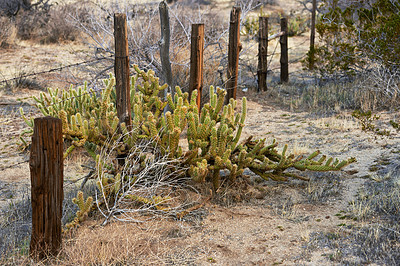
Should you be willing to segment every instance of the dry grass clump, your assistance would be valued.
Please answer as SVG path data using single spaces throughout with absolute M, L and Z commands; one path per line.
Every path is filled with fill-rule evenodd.
M 32 210 L 31 207 L 30 190 L 26 188 L 21 191 L 22 195 L 18 200 L 13 201 L 6 207 L 0 210 L 0 265 L 13 264 L 13 260 L 26 260 L 26 257 L 29 251 L 29 246 L 31 231 Z M 78 208 L 75 204 L 72 203 L 72 198 L 76 195 L 78 188 L 75 186 L 70 186 L 65 184 L 63 207 L 62 225 L 72 221 Z M 84 190 L 84 194 L 93 194 L 93 186 L 87 186 Z
M 383 177 L 376 176 L 374 181 L 369 182 L 358 192 L 358 198 L 350 203 L 349 210 L 353 217 L 359 220 L 365 221 L 378 216 L 390 222 L 398 222 L 400 218 L 400 176 L 394 172 L 390 172 Z
M 43 90 L 46 85 L 36 79 L 32 78 L 28 72 L 26 70 L 22 68 L 23 69 L 19 69 L 14 73 L 15 77 L 0 84 L 0 91 L 4 90 L 9 93 L 23 89 L 36 90 Z
M 372 180 L 368 181 L 359 191 L 357 199 L 349 203 L 348 212 L 342 212 L 337 214 L 338 218 L 343 221 L 336 230 L 325 232 L 316 232 L 311 234 L 306 246 L 306 254 L 321 248 L 330 249 L 324 255 L 329 260 L 335 263 L 350 265 L 357 264 L 368 264 L 373 263 L 377 264 L 394 265 L 398 263 L 400 259 L 400 227 L 398 224 L 400 217 L 400 187 L 399 176 L 395 171 L 384 176 L 376 177 Z M 362 226 L 355 225 L 355 221 L 363 221 Z
M 62 248 L 59 255 L 40 262 L 39 265 L 133 265 L 174 264 L 185 265 L 192 264 L 207 253 L 202 248 L 194 246 L 190 241 L 186 241 L 187 237 L 196 226 L 196 221 L 203 219 L 201 214 L 191 218 L 195 223 L 189 222 L 178 223 L 172 220 L 162 219 L 149 221 L 139 225 L 131 223 L 112 222 L 105 226 L 99 226 L 99 216 L 91 218 L 78 228 L 65 235 Z M 28 257 L 31 214 L 26 215 L 19 211 L 18 219 L 13 221 L 12 231 L 6 231 L 2 226 L 0 232 L 2 237 L 0 241 L 1 254 L 0 265 L 38 265 Z M 29 228 L 21 228 L 25 223 Z M 30 206 L 29 199 L 25 205 Z M 25 206 L 22 210 L 29 210 Z
M 334 197 L 340 196 L 343 187 L 341 183 L 341 178 L 337 175 L 330 175 L 325 173 L 322 177 L 312 177 L 306 188 L 304 191 L 304 193 L 308 201 L 314 203 L 320 202 L 324 202 Z
M 343 110 L 354 110 L 358 109 L 365 110 L 369 110 L 394 109 L 398 104 L 399 100 L 396 91 L 392 93 L 387 92 L 385 88 L 373 86 L 369 87 L 361 83 L 362 76 L 358 79 L 347 82 L 330 82 L 319 84 L 312 84 L 309 82 L 297 81 L 287 84 L 280 84 L 273 86 L 269 86 L 269 95 L 277 99 L 286 106 L 292 110 L 303 110 L 330 113 L 337 113 Z
M 186 239 L 191 229 L 184 224 L 178 224 L 174 221 L 162 220 L 157 221 L 152 221 L 140 226 L 134 224 L 117 222 L 111 223 L 104 227 L 96 226 L 96 221 L 88 221 L 85 226 L 77 230 L 72 238 L 66 241 L 59 256 L 54 260 L 54 264 L 61 265 L 66 263 L 70 265 L 145 265 L 163 264 L 172 265 L 185 265 L 192 264 L 204 255 L 204 250 L 200 247 L 195 247 Z
M 397 265 L 400 258 L 400 248 L 398 244 L 400 240 L 400 227 L 396 225 L 389 226 L 378 224 L 359 227 L 354 227 L 350 225 L 345 225 L 334 231 L 311 233 L 310 238 L 306 246 L 306 253 L 309 253 L 318 250 L 324 249 L 326 252 L 322 254 L 326 259 L 332 263 L 343 265 L 361 265 L 365 264 L 384 265 Z M 307 257 L 309 254 L 302 254 Z
M 11 202 L 8 207 L 0 210 L 0 258 L 4 258 L 9 255 L 13 253 L 27 254 L 29 247 L 29 243 L 31 231 L 31 220 L 32 214 L 30 197 L 28 190 L 25 190 L 21 200 L 15 202 Z

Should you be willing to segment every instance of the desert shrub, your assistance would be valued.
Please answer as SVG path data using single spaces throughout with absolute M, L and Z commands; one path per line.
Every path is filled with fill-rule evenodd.
M 313 51 L 309 51 L 304 62 L 308 67 L 312 56 L 315 60 L 314 69 L 322 82 L 332 81 L 338 85 L 338 81 L 351 90 L 356 99 L 348 99 L 355 103 L 349 108 L 365 110 L 388 109 L 396 108 L 398 104 L 398 97 L 400 90 L 400 61 L 398 57 L 398 42 L 400 34 L 398 30 L 400 26 L 400 5 L 398 1 L 390 1 L 380 0 L 368 5 L 364 3 L 332 0 L 326 0 L 319 6 L 320 14 L 316 27 L 320 40 Z
M 14 40 L 15 36 L 15 28 L 13 24 L 11 23 L 10 18 L 2 16 L 0 16 L 0 48 L 6 48 L 10 46 Z
M 309 27 L 309 22 L 307 18 L 303 16 L 294 14 L 288 17 L 288 36 L 291 37 L 300 35 L 306 31 Z
M 162 81 L 166 81 L 162 71 L 159 49 L 159 42 L 161 38 L 158 3 L 144 4 L 137 3 L 124 5 L 118 3 L 112 4 L 101 4 L 91 5 L 86 16 L 81 18 L 73 16 L 75 21 L 79 26 L 84 37 L 84 41 L 94 48 L 95 53 L 90 56 L 98 57 L 114 55 L 113 19 L 112 14 L 117 13 L 123 13 L 127 14 L 128 34 L 128 39 L 130 54 L 130 62 L 137 64 L 139 68 L 147 70 L 151 69 Z M 199 10 L 198 3 L 189 5 L 179 1 L 169 7 L 171 40 L 170 45 L 170 57 L 173 80 L 173 85 L 180 84 L 183 91 L 187 91 L 189 80 L 191 23 L 205 23 L 204 66 L 204 88 L 213 85 L 223 85 L 226 80 L 227 54 L 227 37 L 229 22 L 221 13 L 204 6 Z M 107 61 L 103 67 L 93 74 L 97 77 L 106 78 L 107 69 L 113 68 L 112 61 Z
M 18 13 L 15 19 L 15 23 L 17 31 L 17 37 L 23 40 L 35 40 L 44 43 L 56 43 L 62 41 L 74 41 L 79 35 L 79 31 L 72 20 L 68 15 L 72 13 L 81 16 L 79 13 L 85 12 L 84 10 L 79 8 L 75 5 L 71 4 L 67 4 L 63 5 L 59 5 L 55 6 L 51 5 L 40 5 L 28 10 L 23 10 Z
M 322 44 L 315 49 L 315 53 L 318 70 L 324 73 L 332 73 L 338 71 L 353 75 L 355 71 L 362 69 L 368 64 L 381 65 L 391 70 L 396 70 L 400 62 L 398 42 L 400 34 L 399 30 L 400 26 L 400 3 L 396 1 L 378 0 L 369 6 L 353 2 L 344 4 L 336 0 L 327 0 L 322 7 L 322 13 L 316 26 L 316 29 L 321 39 Z
M 0 16 L 10 16 L 8 17 L 14 16 L 22 9 L 26 9 L 24 10 L 31 8 L 31 0 L 0 0 Z

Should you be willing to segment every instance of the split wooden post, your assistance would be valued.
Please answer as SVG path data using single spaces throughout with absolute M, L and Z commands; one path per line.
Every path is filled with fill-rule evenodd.
M 258 92 L 263 91 L 267 91 L 267 81 L 266 83 L 267 77 L 268 59 L 267 55 L 268 51 L 268 17 L 259 17 L 259 38 L 258 61 L 258 72 L 257 70 L 258 78 Z
M 281 83 L 290 81 L 289 80 L 288 59 L 288 25 L 287 18 L 281 18 L 281 31 L 285 34 L 280 37 L 281 53 L 280 62 L 281 68 L 281 72 L 280 77 Z
M 233 7 L 230 16 L 229 38 L 228 55 L 228 60 L 227 83 L 226 85 L 227 95 L 225 99 L 225 104 L 229 103 L 230 98 L 236 99 L 237 85 L 238 75 L 239 53 L 241 49 L 240 36 L 240 23 L 241 7 Z
M 197 98 L 196 102 L 199 109 L 199 114 L 201 109 L 201 102 L 203 83 L 203 60 L 204 38 L 204 24 L 192 24 L 191 43 L 190 69 L 189 96 L 191 97 L 193 90 L 197 90 Z
M 43 117 L 34 119 L 34 131 L 32 139 L 29 167 L 30 165 L 31 189 L 32 215 L 32 231 L 30 245 L 30 255 L 37 259 L 42 259 L 48 256 L 55 256 L 60 249 L 62 241 L 61 231 L 62 227 L 61 221 L 62 215 L 63 189 L 63 146 L 62 123 L 61 119 L 50 117 Z
M 314 67 L 314 65 L 315 57 L 314 59 L 315 53 L 315 29 L 316 11 L 316 0 L 313 0 L 312 3 L 312 8 L 311 27 L 310 41 L 309 60 L 309 68 L 311 71 Z
M 120 123 L 125 122 L 128 128 L 131 124 L 131 115 L 130 92 L 129 62 L 129 55 L 127 33 L 127 29 L 126 14 L 116 13 L 114 16 L 114 30 L 115 52 L 115 62 L 114 69 L 116 81 L 116 105 L 117 113 Z

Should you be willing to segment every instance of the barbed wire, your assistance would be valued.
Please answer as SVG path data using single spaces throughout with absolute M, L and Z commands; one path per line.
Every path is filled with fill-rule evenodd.
M 98 58 L 81 62 L 68 65 L 55 68 L 43 71 L 27 74 L 12 78 L 3 80 L 0 81 L 0 83 L 5 83 L 23 78 L 40 75 L 57 71 L 60 71 L 66 68 L 74 67 L 91 63 L 112 58 L 114 56 L 108 56 L 110 57 L 106 57 Z
M 0 171 L 3 171 L 14 167 L 22 164 L 25 163 L 29 162 L 29 159 L 22 161 L 11 165 L 0 168 Z

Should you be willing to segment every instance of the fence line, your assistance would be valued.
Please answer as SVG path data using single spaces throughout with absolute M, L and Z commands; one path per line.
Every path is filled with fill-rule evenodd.
M 3 80 L 0 81 L 0 83 L 5 83 L 23 78 L 40 75 L 43 74 L 49 73 L 62 70 L 66 68 L 68 68 L 83 65 L 99 61 L 108 59 L 112 59 L 112 56 L 108 57 L 98 58 L 91 60 L 89 60 L 77 63 L 72 64 L 43 71 L 27 74 L 12 78 Z
M 30 159 L 28 159 L 11 165 L 9 165 L 5 167 L 0 168 L 0 171 L 5 171 L 3 170 L 9 169 L 22 164 L 30 161 L 28 160 Z

